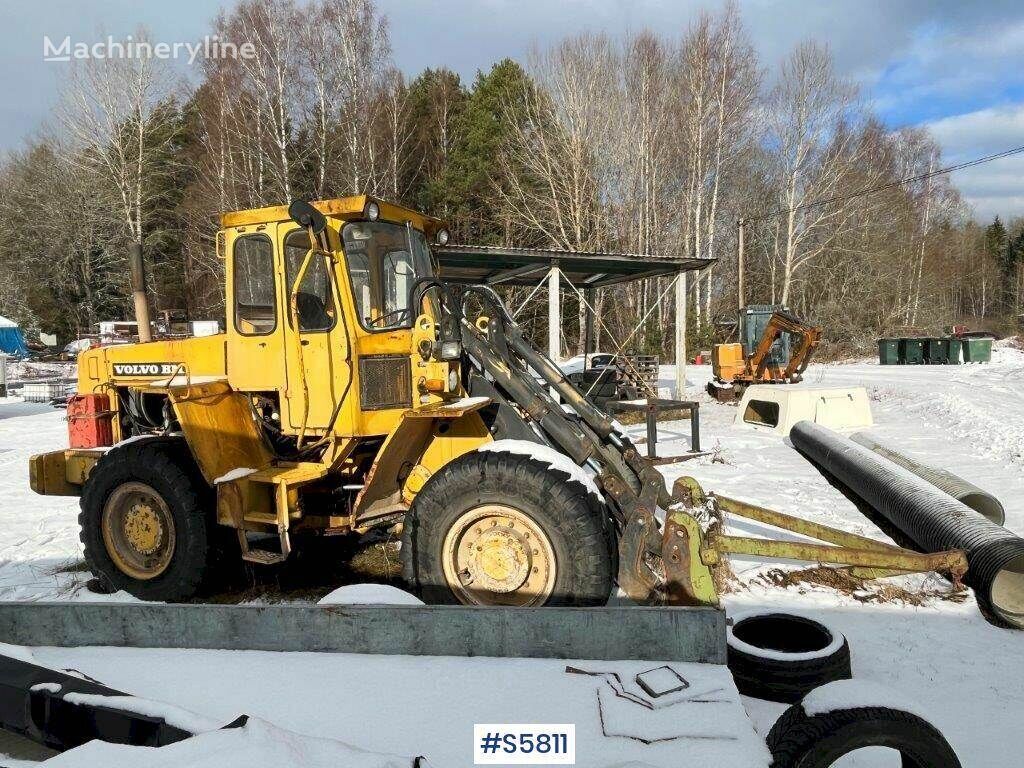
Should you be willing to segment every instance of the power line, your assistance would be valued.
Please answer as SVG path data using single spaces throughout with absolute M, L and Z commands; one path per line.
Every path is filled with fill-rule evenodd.
M 1014 148 L 914 176 L 863 189 L 847 194 L 801 204 L 787 209 L 782 209 L 758 216 L 744 217 L 743 222 L 764 220 L 785 214 L 864 196 L 896 187 L 978 165 L 1017 154 L 1024 153 L 1024 145 Z

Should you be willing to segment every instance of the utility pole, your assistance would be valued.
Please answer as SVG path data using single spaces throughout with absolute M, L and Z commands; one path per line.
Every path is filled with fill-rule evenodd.
M 743 217 L 739 217 L 737 224 L 737 288 L 738 308 L 742 310 L 745 305 L 745 256 L 744 251 L 745 221 Z

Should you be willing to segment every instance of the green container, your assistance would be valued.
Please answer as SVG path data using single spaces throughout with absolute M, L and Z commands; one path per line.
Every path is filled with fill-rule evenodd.
M 925 361 L 925 340 L 921 338 L 901 338 L 899 341 L 899 358 L 900 364 L 923 364 Z
M 947 339 L 949 346 L 948 364 L 952 364 L 955 365 L 960 364 L 963 344 L 962 340 L 958 338 L 952 337 Z
M 877 340 L 878 345 L 879 365 L 894 365 L 899 364 L 899 340 L 892 338 L 881 338 Z
M 944 364 L 948 363 L 949 357 L 949 344 L 947 339 L 943 338 L 925 338 L 924 343 L 925 361 L 930 364 Z
M 991 361 L 992 338 L 967 338 L 962 340 L 963 344 L 963 356 L 964 362 L 971 363 L 987 363 Z

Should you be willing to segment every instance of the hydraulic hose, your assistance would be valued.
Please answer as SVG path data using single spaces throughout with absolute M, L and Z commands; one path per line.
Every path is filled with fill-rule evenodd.
M 793 445 L 804 455 L 844 485 L 898 529 L 922 551 L 930 553 L 959 548 L 965 552 L 969 568 L 964 581 L 975 590 L 979 607 L 997 623 L 1024 630 L 1024 540 L 938 489 L 920 477 L 840 435 L 811 421 L 800 421 L 789 434 Z
M 879 443 L 867 433 L 860 432 L 852 435 L 850 439 L 911 472 L 947 494 L 975 510 L 997 525 L 1003 525 L 1005 521 L 1005 511 L 1003 505 L 995 496 L 947 470 L 934 467 L 921 463 L 885 445 Z

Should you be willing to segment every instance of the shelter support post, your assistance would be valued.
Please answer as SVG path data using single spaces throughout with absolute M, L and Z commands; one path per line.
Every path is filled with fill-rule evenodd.
M 560 359 L 560 330 L 561 320 L 560 297 L 560 284 L 558 262 L 553 261 L 548 273 L 548 354 L 549 359 L 557 363 Z
M 584 339 L 584 368 L 588 368 L 589 356 L 596 351 L 595 326 L 595 315 L 594 311 L 595 301 L 595 290 L 592 288 L 584 288 L 583 294 L 585 318 Z
M 675 287 L 675 358 L 676 370 L 675 393 L 676 398 L 682 400 L 685 395 L 686 365 L 687 352 L 686 348 L 687 296 L 687 273 L 681 270 L 678 274 Z

